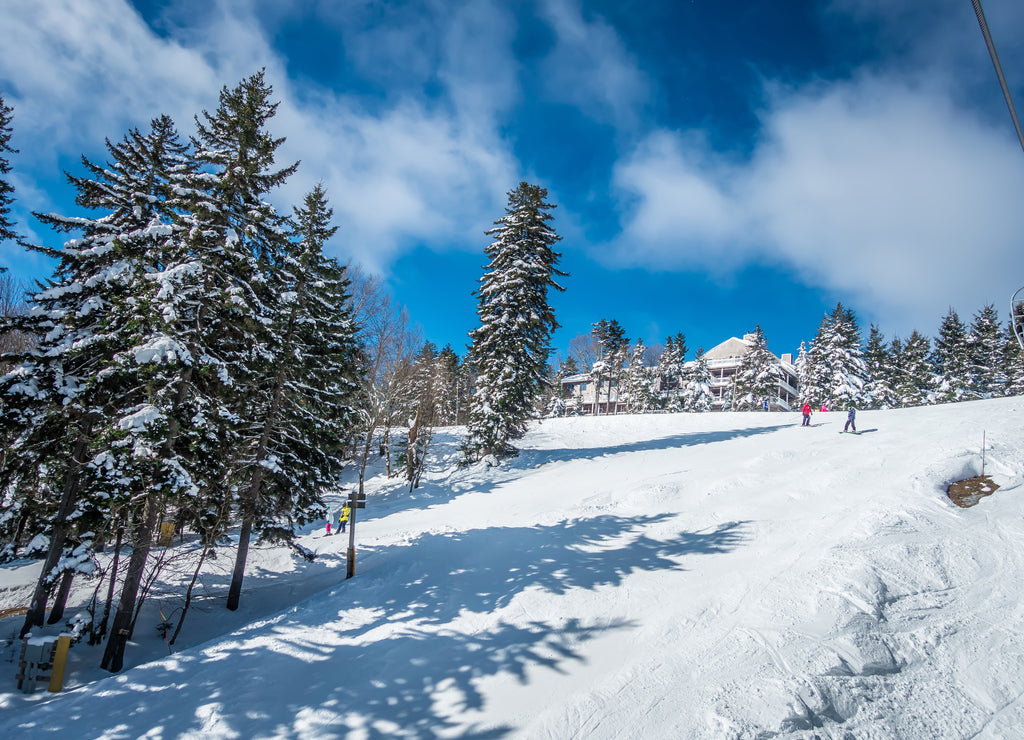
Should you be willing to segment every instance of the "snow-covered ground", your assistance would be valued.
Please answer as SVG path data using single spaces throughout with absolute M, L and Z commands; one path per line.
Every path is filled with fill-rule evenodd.
M 25 695 L 15 691 L 13 662 L 0 662 L 0 737 L 178 737 L 755 738 L 766 737 L 947 738 L 1024 736 L 1024 441 L 1021 429 L 1024 399 L 1006 399 L 858 415 L 859 436 L 840 435 L 845 413 L 815 414 L 811 428 L 799 427 L 800 415 L 767 413 L 559 418 L 531 428 L 519 457 L 499 468 L 456 469 L 456 432 L 435 434 L 435 457 L 423 486 L 413 493 L 379 475 L 370 481 L 368 510 L 359 513 L 357 576 L 344 580 L 347 537 L 325 537 L 318 526 L 301 540 L 319 556 L 310 564 L 280 548 L 260 550 L 251 558 L 241 610 L 223 609 L 232 555 L 227 547 L 215 562 L 171 655 L 155 626 L 181 600 L 158 594 L 146 604 L 122 673 L 113 677 L 98 670 L 99 648 L 73 647 L 66 692 Z M 1002 489 L 972 509 L 957 509 L 944 494 L 949 482 L 981 473 L 983 432 L 987 439 L 986 468 Z M 23 562 L 0 569 L 0 608 L 23 605 L 39 562 Z M 0 621 L 0 639 L 10 639 L 22 619 Z

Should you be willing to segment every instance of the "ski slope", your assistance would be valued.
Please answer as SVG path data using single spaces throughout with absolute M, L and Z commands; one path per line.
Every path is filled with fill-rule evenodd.
M 800 414 L 771 413 L 627 416 L 549 420 L 531 427 L 518 458 L 498 467 L 456 468 L 459 429 L 435 433 L 434 459 L 421 488 L 413 493 L 379 474 L 370 480 L 368 507 L 357 523 L 357 577 L 344 581 L 347 539 L 311 529 L 302 541 L 320 555 L 311 565 L 276 547 L 252 555 L 240 612 L 223 610 L 231 557 L 223 553 L 171 656 L 156 632 L 158 598 L 146 608 L 123 673 L 111 677 L 96 668 L 99 648 L 74 647 L 67 692 L 16 693 L 9 662 L 0 681 L 0 737 L 389 738 L 831 738 L 1014 737 L 1024 736 L 1024 438 L 1020 432 L 1024 399 L 1001 399 L 858 415 L 859 436 L 840 434 L 846 413 L 815 413 L 810 428 L 800 428 Z M 944 494 L 949 482 L 981 473 L 983 432 L 987 440 L 985 466 L 1002 489 L 972 509 L 957 509 Z M 4 607 L 30 586 L 37 564 L 24 561 L 0 570 Z M 0 637 L 9 637 L 21 620 L 6 619 Z

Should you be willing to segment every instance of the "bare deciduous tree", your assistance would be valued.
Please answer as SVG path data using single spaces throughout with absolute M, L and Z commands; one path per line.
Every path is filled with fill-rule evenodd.
M 405 308 L 394 302 L 380 278 L 350 267 L 348 273 L 352 283 L 353 302 L 360 340 L 367 362 L 365 381 L 366 386 L 361 411 L 361 431 L 365 435 L 360 459 L 359 492 L 363 491 L 365 471 L 375 433 L 381 426 L 385 443 L 400 406 L 398 402 L 405 385 L 405 377 L 416 351 L 422 344 L 419 330 L 412 325 Z
M 32 345 L 31 337 L 16 329 L 7 327 L 6 320 L 23 314 L 27 311 L 24 287 L 7 273 L 0 273 L 0 318 L 5 323 L 0 330 L 0 355 L 24 351 Z M 6 364 L 0 359 L 0 372 L 6 371 Z

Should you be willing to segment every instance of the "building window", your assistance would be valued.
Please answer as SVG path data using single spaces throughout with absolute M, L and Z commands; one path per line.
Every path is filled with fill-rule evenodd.
M 582 382 L 580 385 L 580 390 L 582 391 L 586 391 L 587 387 L 587 383 L 586 382 Z

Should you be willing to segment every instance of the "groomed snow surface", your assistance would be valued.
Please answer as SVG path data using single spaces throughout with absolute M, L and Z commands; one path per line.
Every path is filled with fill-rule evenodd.
M 13 662 L 0 663 L 0 737 L 404 738 L 948 738 L 1024 736 L 1024 442 L 1021 399 L 1001 399 L 858 415 L 859 436 L 840 434 L 846 413 L 815 413 L 810 428 L 801 428 L 799 413 L 688 414 L 556 419 L 532 426 L 519 457 L 499 467 L 456 468 L 459 429 L 435 433 L 432 463 L 422 487 L 413 493 L 376 471 L 357 525 L 357 576 L 344 580 L 347 536 L 326 536 L 312 525 L 301 541 L 319 554 L 312 564 L 279 547 L 252 553 L 239 612 L 223 609 L 233 553 L 227 546 L 211 565 L 171 656 L 155 626 L 181 603 L 179 590 L 158 588 L 141 615 L 123 672 L 113 677 L 97 668 L 101 647 L 73 646 L 66 690 L 60 694 L 16 692 Z M 981 473 L 983 432 L 987 438 L 986 470 L 1002 488 L 973 509 L 957 509 L 945 495 L 948 483 Z M 0 607 L 25 606 L 39 561 L 21 561 L 0 569 Z M 179 581 L 188 577 L 189 540 L 165 553 L 178 555 Z M 22 618 L 7 618 L 0 637 L 10 641 Z M 4 660 L 10 662 L 17 646 L 8 641 Z

